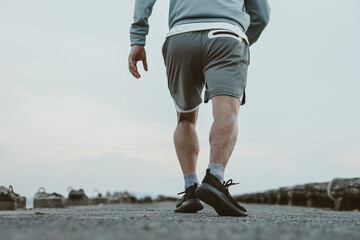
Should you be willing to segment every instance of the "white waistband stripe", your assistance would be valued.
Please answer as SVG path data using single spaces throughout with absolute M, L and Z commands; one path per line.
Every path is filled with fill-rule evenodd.
M 167 37 L 178 34 L 188 32 L 205 30 L 212 29 L 221 29 L 228 30 L 236 34 L 240 37 L 243 38 L 248 44 L 248 40 L 246 35 L 242 30 L 241 28 L 235 25 L 229 23 L 221 22 L 205 22 L 201 23 L 190 23 L 186 24 L 178 25 L 170 29 L 166 36 Z

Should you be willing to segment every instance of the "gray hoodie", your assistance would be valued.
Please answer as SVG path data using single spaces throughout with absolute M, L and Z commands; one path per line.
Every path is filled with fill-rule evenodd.
M 248 38 L 250 45 L 257 41 L 257 40 L 269 21 L 270 9 L 267 0 L 170 0 L 169 17 L 168 23 L 170 29 L 181 24 L 208 22 L 221 22 L 230 23 L 239 27 L 245 32 Z M 149 30 L 149 25 L 148 20 L 152 12 L 152 10 L 156 0 L 135 0 L 134 21 L 130 29 L 130 37 L 131 45 L 137 44 L 141 45 L 145 45 L 146 36 Z

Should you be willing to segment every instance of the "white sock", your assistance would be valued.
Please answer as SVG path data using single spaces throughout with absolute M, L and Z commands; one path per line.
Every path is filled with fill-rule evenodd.
M 215 163 L 209 163 L 208 168 L 210 169 L 210 173 L 216 177 L 222 184 L 224 180 L 224 170 L 225 170 L 223 166 L 219 164 Z
M 193 186 L 196 183 L 198 186 L 199 184 L 196 173 L 192 173 L 184 175 L 185 185 L 185 190 L 189 187 Z

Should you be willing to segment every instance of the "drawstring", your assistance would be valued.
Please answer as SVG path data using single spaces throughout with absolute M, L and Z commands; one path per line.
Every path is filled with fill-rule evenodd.
M 226 183 L 224 180 L 223 185 L 228 189 L 229 186 L 236 185 L 240 183 L 234 183 L 232 179 L 229 179 Z

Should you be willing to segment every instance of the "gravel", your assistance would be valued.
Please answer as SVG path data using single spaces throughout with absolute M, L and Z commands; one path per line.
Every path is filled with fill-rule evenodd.
M 168 239 L 252 239 L 256 240 L 267 239 L 312 239 L 333 240 L 360 239 L 360 212 L 356 211 L 346 212 L 339 212 L 323 209 L 270 205 L 260 205 L 250 204 L 244 205 L 248 210 L 250 214 L 247 218 L 225 217 L 218 216 L 214 210 L 207 206 L 201 211 L 195 214 L 177 214 L 173 212 L 175 202 L 162 202 L 147 204 L 124 204 L 65 208 L 65 209 L 34 209 L 11 211 L 0 211 L 0 240 L 35 239 L 80 239 Z

